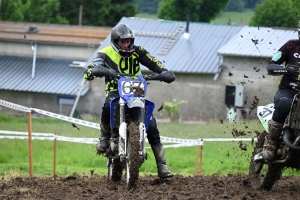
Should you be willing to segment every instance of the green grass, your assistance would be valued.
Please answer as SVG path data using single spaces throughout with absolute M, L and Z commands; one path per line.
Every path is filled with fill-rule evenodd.
M 254 11 L 250 9 L 248 9 L 243 12 L 223 12 L 217 16 L 214 20 L 211 21 L 211 23 L 220 24 L 227 24 L 227 23 L 229 20 L 230 19 L 232 23 L 240 25 L 248 25 L 251 19 L 254 15 Z
M 250 147 L 245 151 L 240 150 L 238 142 L 205 142 L 203 149 L 203 174 L 207 175 L 212 174 L 247 173 L 250 155 L 252 149 L 249 142 L 244 144 Z M 258 130 L 262 131 L 262 126 L 255 120 L 251 121 L 234 123 L 219 122 L 205 124 L 163 123 L 157 123 L 162 136 L 172 137 L 186 139 L 211 138 L 233 138 L 232 130 L 235 129 L 246 134 L 240 137 L 251 137 L 255 136 L 254 130 Z M 77 173 L 89 173 L 92 169 L 97 174 L 105 175 L 107 173 L 106 164 L 106 158 L 102 156 L 96 156 L 95 149 L 95 145 L 57 141 L 57 169 L 56 171 L 57 175 L 67 175 Z M 0 175 L 8 174 L 16 171 L 23 175 L 29 175 L 28 140 L 10 139 L 0 139 L 0 145 L 2 150 L 0 152 Z M 75 137 L 99 137 L 99 130 L 79 125 L 75 129 L 71 123 L 51 118 L 32 118 L 32 128 L 33 132 L 46 133 L 55 133 L 60 136 Z M 182 147 L 178 148 L 166 148 L 166 152 L 167 162 L 170 169 L 174 174 L 193 175 L 195 167 L 196 151 L 196 147 Z M 33 156 L 34 174 L 38 176 L 53 175 L 53 148 L 54 142 L 43 140 L 33 140 Z M 0 113 L 0 130 L 6 130 L 26 132 L 28 128 L 27 116 L 21 117 L 12 117 Z M 156 166 L 154 156 L 150 148 L 146 148 L 150 158 L 141 166 L 141 174 L 156 174 Z M 200 155 L 198 155 L 198 164 L 200 159 Z M 93 119 L 94 122 L 99 120 Z
M 140 18 L 145 18 L 154 19 L 158 19 L 157 15 L 155 14 L 141 13 L 139 13 L 135 15 L 135 17 Z
M 254 11 L 250 9 L 247 9 L 243 12 L 221 12 L 215 19 L 211 21 L 211 23 L 218 24 L 227 24 L 228 20 L 231 19 L 231 22 L 235 23 L 233 24 L 244 25 L 248 25 L 251 19 L 254 15 Z M 157 15 L 155 14 L 139 13 L 134 17 L 145 18 L 154 19 L 158 19 Z M 192 19 L 191 19 L 192 21 L 194 20 Z
M 204 175 L 209 175 L 216 174 L 220 175 L 235 174 L 247 174 L 251 154 L 253 150 L 253 145 L 249 142 L 207 142 L 204 143 L 203 150 L 202 171 Z M 211 122 L 206 124 L 162 123 L 157 123 L 162 136 L 172 137 L 186 139 L 211 138 L 251 138 L 255 136 L 255 131 L 264 131 L 257 119 L 249 121 L 233 123 L 223 122 Z M 57 141 L 56 174 L 61 176 L 79 173 L 80 174 L 90 174 L 92 169 L 95 174 L 107 175 L 106 158 L 95 154 L 95 145 L 91 144 L 85 144 Z M 29 176 L 28 140 L 14 139 L 0 139 L 0 175 L 6 175 L 19 174 L 25 176 Z M 99 137 L 99 130 L 79 125 L 75 128 L 68 122 L 46 117 L 44 118 L 32 119 L 32 126 L 33 132 L 48 133 L 55 133 L 60 136 L 77 137 Z M 166 148 L 166 155 L 168 167 L 174 174 L 189 175 L 194 175 L 195 165 L 199 172 L 200 160 L 200 152 L 198 152 L 197 163 L 195 163 L 196 157 L 196 147 L 181 147 L 177 148 Z M 33 171 L 35 176 L 52 176 L 54 167 L 53 163 L 54 157 L 54 142 L 46 140 L 33 140 Z M 0 113 L 0 130 L 6 130 L 26 132 L 28 127 L 26 116 L 22 117 L 11 117 Z M 155 158 L 150 148 L 146 148 L 150 158 L 144 162 L 140 170 L 141 175 L 157 173 L 156 169 Z M 242 150 L 241 146 L 246 148 L 246 150 Z M 242 136 L 237 136 L 238 132 Z M 93 119 L 94 122 L 99 120 Z M 234 128 L 237 131 L 233 132 Z

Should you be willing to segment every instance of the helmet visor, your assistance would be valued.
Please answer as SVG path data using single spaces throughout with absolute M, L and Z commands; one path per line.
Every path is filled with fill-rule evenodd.
M 118 53 L 123 57 L 125 58 L 128 57 L 132 56 L 132 55 L 134 52 L 134 48 L 132 49 L 119 49 Z

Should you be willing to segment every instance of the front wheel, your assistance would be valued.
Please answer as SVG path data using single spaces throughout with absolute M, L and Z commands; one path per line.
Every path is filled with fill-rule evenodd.
M 139 176 L 139 169 L 140 165 L 139 158 L 140 145 L 139 138 L 140 140 L 139 123 L 137 122 L 131 122 L 128 127 L 127 153 L 126 158 L 126 181 L 128 188 L 131 188 L 135 186 Z
M 249 170 L 249 174 L 248 174 L 250 182 L 253 188 L 258 189 L 271 190 L 271 189 L 276 181 L 281 177 L 282 171 L 282 166 L 272 163 L 267 163 L 262 159 L 254 161 L 254 156 L 261 152 L 262 152 L 265 139 L 267 132 L 262 132 L 258 137 L 257 142 L 254 148 L 254 150 L 252 154 L 251 159 Z
M 117 158 L 113 159 L 115 158 L 107 158 L 108 175 L 108 179 L 113 181 L 116 182 L 121 180 L 123 167 L 122 163 L 118 157 Z

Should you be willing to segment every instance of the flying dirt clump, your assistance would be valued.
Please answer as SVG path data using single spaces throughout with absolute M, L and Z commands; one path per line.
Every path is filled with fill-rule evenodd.
M 240 136 L 245 136 L 246 134 L 247 133 L 243 130 L 238 130 L 235 128 L 232 129 L 232 134 L 234 138 L 236 138 Z

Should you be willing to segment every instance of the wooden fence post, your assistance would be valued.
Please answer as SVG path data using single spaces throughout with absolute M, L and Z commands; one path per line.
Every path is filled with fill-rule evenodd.
M 54 138 L 55 136 L 54 141 L 54 157 L 53 166 L 54 164 L 53 171 L 53 176 L 56 176 L 56 143 L 57 141 L 56 136 L 57 136 L 55 132 Z
M 33 177 L 33 166 L 32 151 L 32 125 L 31 112 L 29 112 L 27 113 L 28 119 L 28 146 L 29 162 L 29 173 L 30 177 Z
M 196 147 L 196 148 L 195 166 L 194 167 L 194 175 L 202 175 L 202 167 L 203 157 L 202 159 L 203 153 L 203 140 L 201 139 L 197 139 L 199 145 L 194 146 Z M 198 158 L 199 146 L 200 148 L 200 157 L 199 168 L 198 165 Z
M 198 154 L 199 146 L 197 145 L 195 146 L 196 152 L 195 162 L 194 171 L 194 175 L 197 175 L 197 171 L 198 159 Z

